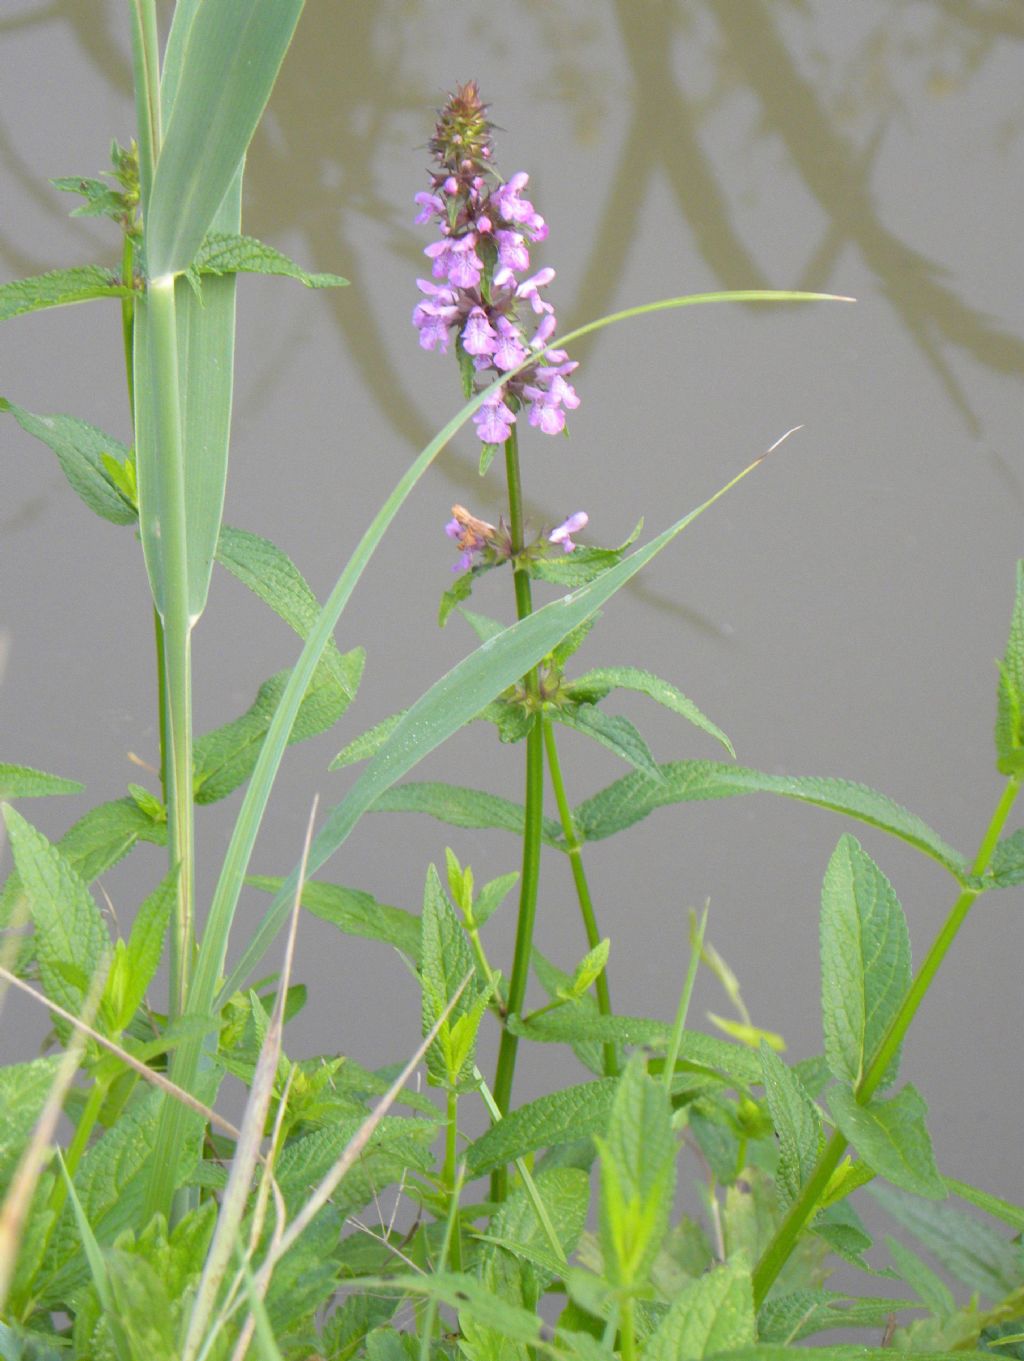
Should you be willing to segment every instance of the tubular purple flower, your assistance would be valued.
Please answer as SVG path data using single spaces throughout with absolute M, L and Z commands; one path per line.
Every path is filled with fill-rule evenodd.
M 516 416 L 503 399 L 502 390 L 498 386 L 493 397 L 488 398 L 473 416 L 473 420 L 480 438 L 484 443 L 502 444 L 509 438 L 512 426 L 516 420 Z
M 471 309 L 461 334 L 462 346 L 467 353 L 474 356 L 489 356 L 494 354 L 499 344 L 497 333 L 490 323 L 482 307 L 476 306 Z
M 576 545 L 570 537 L 585 527 L 589 520 L 588 514 L 583 511 L 578 511 L 570 516 L 548 535 L 548 542 L 560 545 L 566 553 L 574 551 Z

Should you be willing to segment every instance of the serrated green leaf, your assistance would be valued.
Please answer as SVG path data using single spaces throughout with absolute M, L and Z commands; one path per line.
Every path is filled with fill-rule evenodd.
M 84 786 L 76 781 L 44 773 L 29 767 L 4 763 L 0 763 L 0 799 L 6 800 L 67 794 L 83 793 Z
M 562 668 L 579 649 L 601 616 L 600 612 L 597 612 L 572 631 L 552 650 L 551 657 L 552 661 L 556 667 Z
M 796 1197 L 814 1170 L 824 1142 L 820 1113 L 794 1072 L 786 1066 L 767 1044 L 762 1043 L 759 1053 L 762 1068 L 766 1100 L 779 1145 L 777 1184 L 781 1197 L 788 1203 Z
M 689 1285 L 673 1300 L 660 1324 L 644 1345 L 641 1355 L 644 1361 L 700 1361 L 703 1357 L 729 1353 L 753 1343 L 756 1335 L 752 1288 L 749 1270 L 737 1263 L 717 1267 Z
M 753 793 L 772 793 L 846 814 L 893 834 L 938 861 L 960 881 L 968 878 L 966 861 L 919 818 L 884 795 L 865 786 L 840 779 L 775 775 L 721 763 L 698 761 L 681 761 L 661 764 L 664 784 L 657 783 L 636 772 L 625 776 L 579 805 L 573 812 L 578 832 L 588 840 L 604 839 L 648 816 L 654 809 L 675 803 L 733 797 Z
M 126 213 L 130 211 L 125 194 L 99 179 L 88 177 L 61 177 L 49 179 L 50 184 L 59 191 L 75 193 L 87 200 L 70 211 L 70 217 L 87 217 L 104 216 L 118 222 L 123 221 Z
M 25 1063 L 11 1064 L 0 1067 L 0 1199 L 7 1185 L 33 1126 L 41 1111 L 55 1079 L 60 1061 L 59 1057 L 47 1057 Z
M 914 1087 L 908 1083 L 898 1094 L 888 1100 L 859 1103 L 848 1089 L 841 1087 L 832 1088 L 828 1094 L 829 1106 L 845 1138 L 877 1173 L 901 1188 L 914 1194 L 932 1199 L 945 1199 L 947 1192 L 935 1165 L 930 1139 L 925 1125 L 926 1105 Z
M 100 266 L 89 265 L 53 271 L 0 285 L 0 321 L 41 310 L 106 297 L 130 297 L 134 291 L 132 287 L 123 283 L 116 272 Z
M 344 934 L 378 940 L 394 946 L 415 961 L 419 960 L 421 928 L 419 916 L 406 910 L 381 903 L 368 892 L 316 881 L 306 881 L 302 891 L 302 906 L 316 916 L 337 926 Z M 284 880 L 279 877 L 253 876 L 246 881 L 252 886 L 272 894 L 278 892 Z
M 476 612 L 463 609 L 458 612 L 471 627 L 481 643 L 497 636 L 502 632 L 505 626 L 498 620 Z
M 477 1177 L 538 1149 L 553 1146 L 602 1132 L 606 1128 L 618 1079 L 610 1078 L 568 1087 L 537 1099 L 513 1110 L 468 1147 L 466 1154 L 467 1172 L 470 1177 Z
M 500 1298 L 492 1293 L 474 1276 L 451 1272 L 433 1272 L 428 1274 L 404 1274 L 381 1279 L 369 1278 L 366 1284 L 374 1287 L 381 1285 L 426 1298 L 432 1298 L 458 1311 L 460 1316 L 470 1316 L 480 1324 L 511 1340 L 528 1344 L 540 1340 L 545 1325 L 535 1313 Z
M 296 280 L 312 289 L 346 286 L 349 281 L 333 273 L 309 273 L 287 256 L 253 237 L 234 233 L 212 231 L 207 234 L 192 264 L 192 269 L 200 275 L 220 275 L 249 273 L 287 277 Z
M 616 548 L 578 547 L 571 553 L 531 559 L 529 566 L 531 576 L 571 589 L 587 584 L 621 561 L 626 550 L 635 542 L 643 528 L 642 518 L 625 542 Z
M 91 810 L 69 829 L 56 845 L 66 861 L 85 883 L 89 883 L 121 860 L 138 840 L 145 840 L 160 845 L 166 844 L 167 833 L 166 822 L 154 823 L 130 797 L 99 805 Z M 12 871 L 0 897 L 0 924 L 9 923 L 17 914 L 19 901 L 24 901 L 19 876 Z
M 320 613 L 320 604 L 311 588 L 290 558 L 272 542 L 255 534 L 221 525 L 216 554 L 216 560 L 284 620 L 300 638 L 307 638 Z M 330 669 L 344 690 L 354 697 L 361 677 L 365 656 L 363 649 L 357 648 L 341 655 L 332 639 L 325 647 L 321 663 Z
M 632 722 L 621 715 L 610 714 L 591 704 L 552 709 L 550 717 L 565 726 L 572 728 L 593 739 L 645 774 L 654 782 L 661 782 L 661 772 L 646 742 Z
M 619 1082 L 605 1134 L 595 1136 L 601 1164 L 600 1239 L 605 1276 L 611 1283 L 629 1291 L 643 1284 L 667 1231 L 675 1184 L 676 1147 L 671 1125 L 671 1112 L 667 1091 L 648 1076 L 642 1058 L 635 1054 L 629 1061 Z
M 983 880 L 986 887 L 1003 888 L 1015 886 L 1024 883 L 1024 829 L 1018 829 L 1014 833 L 998 842 L 993 854 L 990 868 Z
M 715 724 L 684 694 L 668 682 L 646 671 L 630 667 L 609 667 L 590 671 L 568 683 L 563 689 L 573 698 L 597 703 L 615 689 L 627 689 L 644 694 L 661 705 L 685 718 L 694 725 L 717 740 L 735 757 L 735 751 L 726 734 Z
M 664 1049 L 672 1038 L 672 1024 L 648 1018 L 594 1014 L 577 1004 L 559 1008 L 535 1017 L 526 1022 L 510 1019 L 510 1025 L 521 1036 L 539 1042 L 571 1043 L 585 1041 L 597 1043 L 615 1043 Z M 704 1033 L 687 1030 L 683 1033 L 682 1045 L 677 1065 L 683 1071 L 719 1071 L 726 1079 L 743 1086 L 749 1086 L 763 1081 L 757 1054 Z
M 180 1352 L 176 1335 L 177 1311 L 173 1310 L 164 1284 L 149 1263 L 134 1253 L 115 1250 L 107 1254 L 105 1261 L 113 1306 L 133 1357 L 145 1357 L 147 1361 L 179 1361 Z
M 792 1344 L 816 1333 L 833 1329 L 863 1327 L 884 1328 L 892 1315 L 908 1308 L 920 1307 L 915 1300 L 851 1297 L 842 1293 L 818 1289 L 804 1289 L 773 1297 L 765 1302 L 758 1314 L 757 1330 L 760 1341 Z
M 832 1073 L 841 1080 L 856 1086 L 873 1059 L 911 984 L 911 966 L 909 936 L 903 911 L 886 877 L 851 835 L 842 836 L 826 870 L 822 891 L 821 930 L 822 1008 L 826 1055 Z M 899 1056 L 897 1052 L 878 1088 L 893 1082 L 897 1072 Z
M 907 1194 L 882 1184 L 871 1186 L 871 1193 L 893 1217 L 907 1229 L 955 1280 L 989 1300 L 1001 1300 L 1020 1286 L 1024 1277 L 1018 1250 L 988 1224 L 949 1205 Z
M 350 1213 L 366 1204 L 387 1185 L 400 1181 L 408 1169 L 427 1174 L 434 1165 L 429 1148 L 437 1133 L 437 1120 L 387 1116 L 379 1122 L 366 1149 L 347 1174 L 333 1198 L 334 1207 L 343 1213 Z M 303 1201 L 309 1190 L 329 1172 L 365 1120 L 364 1116 L 342 1118 L 325 1127 L 290 1140 L 280 1154 L 275 1172 L 279 1185 L 292 1213 Z
M 888 1269 L 876 1270 L 865 1260 L 864 1255 L 873 1245 L 873 1241 L 849 1199 L 829 1206 L 817 1215 L 813 1223 L 813 1235 L 825 1242 L 836 1255 L 868 1274 L 875 1276 L 893 1277 L 893 1273 Z M 868 1168 L 865 1163 L 854 1163 L 854 1167 Z
M 164 939 L 176 898 L 177 873 L 172 871 L 141 905 L 132 926 L 127 947 L 129 981 L 122 1000 L 125 1011 L 123 1024 L 127 1024 L 141 1003 L 161 961 Z
M 521 1185 L 508 1198 L 492 1221 L 488 1240 L 500 1241 L 503 1247 L 539 1269 L 542 1287 L 563 1269 L 564 1264 L 555 1261 L 546 1231 L 539 1221 L 532 1200 Z M 535 1179 L 535 1186 L 566 1257 L 573 1253 L 586 1224 L 590 1197 L 590 1176 L 580 1168 L 556 1167 L 540 1172 Z
M 332 771 L 373 756 L 385 742 L 405 714 L 403 710 L 388 717 L 350 742 L 330 763 L 328 768 Z
M 409 782 L 388 788 L 372 805 L 371 812 L 413 812 L 424 813 L 450 825 L 474 829 L 483 828 L 505 830 L 522 836 L 524 824 L 524 811 L 522 805 L 486 792 L 437 782 Z M 542 836 L 545 844 L 558 846 L 561 835 L 559 823 L 545 816 L 542 827 Z
M 35 929 L 35 945 L 42 984 L 48 997 L 76 1015 L 81 1011 L 92 980 L 103 968 L 111 947 L 106 925 L 87 887 L 59 850 L 9 805 L 3 805 L 3 813 L 18 873 Z
M 997 767 L 1004 774 L 1020 773 L 1024 768 L 1024 559 L 1017 564 L 1015 598 L 1004 657 L 1000 665 L 995 732 Z
M 9 412 L 26 433 L 47 445 L 56 455 L 69 484 L 87 506 L 102 518 L 119 525 L 135 523 L 138 511 L 115 483 L 104 463 L 104 455 L 110 455 L 120 463 L 129 458 L 130 452 L 126 446 L 87 423 L 65 415 L 36 415 L 0 397 L 0 411 Z
M 172 108 L 155 172 L 150 200 L 146 207 L 146 255 L 151 276 L 181 273 L 192 262 L 239 167 L 269 96 L 302 9 L 302 0 L 222 0 L 215 8 L 201 4 L 192 20 L 185 45 Z
M 286 669 L 262 683 L 252 706 L 243 716 L 196 739 L 193 750 L 194 796 L 198 804 L 212 803 L 227 796 L 250 776 L 290 673 Z M 289 744 L 309 739 L 330 728 L 347 709 L 354 695 L 362 665 L 362 651 L 358 650 L 332 663 L 329 658 L 318 666 L 300 707 L 288 739 Z M 349 675 L 345 682 L 339 679 L 337 661 L 347 665 Z
M 953 1294 L 937 1274 L 915 1253 L 907 1246 L 891 1236 L 887 1236 L 885 1241 L 896 1270 L 901 1278 L 906 1282 L 930 1312 L 939 1316 L 952 1313 L 957 1305 Z

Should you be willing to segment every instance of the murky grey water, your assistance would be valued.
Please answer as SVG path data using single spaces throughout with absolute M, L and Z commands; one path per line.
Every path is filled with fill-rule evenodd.
M 427 232 L 410 226 L 434 110 L 451 84 L 475 76 L 493 107 L 501 167 L 530 171 L 532 197 L 552 226 L 544 250 L 563 327 L 657 296 L 730 287 L 801 287 L 856 294 L 857 306 L 702 308 L 616 328 L 575 347 L 581 405 L 569 441 L 525 440 L 524 473 L 533 520 L 552 523 L 584 505 L 594 542 L 619 543 L 642 514 L 654 532 L 699 502 L 793 424 L 806 427 L 612 603 L 580 662 L 643 664 L 688 692 L 733 737 L 741 762 L 773 771 L 846 775 L 890 793 L 971 853 L 999 795 L 991 744 L 996 658 L 1003 650 L 1024 501 L 1020 447 L 1024 12 L 1017 0 L 589 2 L 309 3 L 247 175 L 245 227 L 315 269 L 345 273 L 353 287 L 315 296 L 286 281 L 244 280 L 228 521 L 280 543 L 322 595 L 401 470 L 459 403 L 454 365 L 418 350 L 410 320 Z M 0 427 L 4 495 L 0 499 L 0 756 L 86 780 L 87 798 L 23 806 L 49 833 L 145 775 L 129 756 L 156 761 L 149 610 L 136 540 L 86 514 L 47 452 L 8 423 Z M 710 937 L 740 975 L 754 1019 L 789 1036 L 796 1057 L 819 1047 L 816 951 L 820 877 L 843 824 L 828 813 L 762 798 L 669 810 L 587 853 L 619 1009 L 669 1016 L 685 969 L 686 910 L 711 898 Z M 44 177 L 102 170 L 110 139 L 133 131 L 123 5 L 11 0 L 0 18 L 0 268 L 5 278 L 115 255 L 110 234 L 77 220 Z M 256 859 L 260 872 L 286 872 L 296 857 L 313 792 L 333 803 L 350 777 L 324 771 L 342 742 L 418 694 L 472 645 L 466 626 L 433 624 L 453 554 L 441 530 L 454 499 L 493 520 L 503 504 L 497 476 L 479 482 L 473 438 L 465 435 L 416 492 L 341 623 L 339 642 L 369 647 L 365 690 L 336 735 L 291 751 Z M 1020 1196 L 1021 890 L 982 901 L 927 1002 L 904 1067 L 928 1097 L 942 1170 Z M 293 1054 L 341 1050 L 372 1063 L 406 1054 L 419 1030 L 415 988 L 396 957 L 311 919 L 302 925 L 300 975 L 311 983 L 311 1005 L 290 1031 Z M 32 410 L 69 412 L 127 436 L 116 307 L 93 304 L 8 323 L 0 332 L 0 392 Z M 287 629 L 222 574 L 196 638 L 198 729 L 241 713 L 261 681 L 297 653 Z M 482 878 L 516 867 L 517 844 L 499 834 L 457 832 L 423 819 L 366 818 L 328 876 L 415 908 L 426 864 L 451 844 Z M 940 869 L 869 830 L 853 828 L 895 881 L 920 957 L 951 902 L 951 884 Z M 476 725 L 418 771 L 519 797 L 520 755 Z M 553 856 L 542 893 L 540 946 L 567 967 L 583 952 L 567 867 Z M 659 759 L 719 755 L 710 740 L 640 701 L 621 707 L 645 728 Z M 566 740 L 569 792 L 578 800 L 623 773 L 609 753 Z M 154 880 L 160 857 L 144 850 L 104 885 L 120 918 Z M 235 801 L 199 817 L 206 893 L 227 836 Z M 20 1000 L 7 1000 L 5 1052 L 34 1046 L 41 1026 Z M 521 1092 L 547 1089 L 560 1058 L 527 1053 Z M 509 910 L 490 929 L 493 959 L 506 958 L 513 925 Z M 508 614 L 508 582 L 493 580 L 475 603 Z M 710 982 L 698 991 L 698 1009 L 728 1010 Z

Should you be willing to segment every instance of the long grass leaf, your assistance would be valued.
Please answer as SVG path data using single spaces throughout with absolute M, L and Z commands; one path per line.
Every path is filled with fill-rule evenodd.
M 156 168 L 147 221 L 147 263 L 152 277 L 182 272 L 190 265 L 241 163 L 271 91 L 303 7 L 303 0 L 219 0 L 201 5 L 189 25 L 170 116 Z

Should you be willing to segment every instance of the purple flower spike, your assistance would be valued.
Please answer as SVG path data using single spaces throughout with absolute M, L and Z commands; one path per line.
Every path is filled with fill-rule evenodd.
M 485 445 L 507 441 L 519 411 L 527 407 L 530 424 L 551 435 L 564 430 L 566 412 L 578 406 L 579 398 L 565 377 L 577 367 L 560 349 L 541 354 L 558 329 L 553 307 L 541 294 L 556 276 L 551 266 L 531 271 L 530 246 L 546 238 L 548 225 L 525 196 L 530 177 L 523 171 L 502 182 L 493 165 L 490 121 L 474 81 L 451 94 L 440 114 L 430 146 L 435 162 L 429 189 L 416 195 L 417 223 L 435 222 L 438 238 L 425 248 L 434 281 L 417 281 L 424 296 L 412 315 L 422 349 L 446 351 L 452 335 L 464 374 L 469 370 L 477 391 L 490 380 L 496 388 L 473 417 L 478 436 Z
M 589 518 L 586 512 L 580 511 L 571 515 L 548 536 L 548 541 L 554 544 L 560 544 L 566 553 L 573 551 L 576 546 L 571 536 L 579 531 L 587 525 Z

